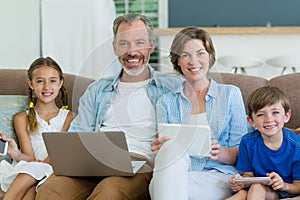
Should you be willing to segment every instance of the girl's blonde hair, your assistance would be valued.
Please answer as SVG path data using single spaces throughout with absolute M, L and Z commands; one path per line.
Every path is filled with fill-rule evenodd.
M 60 80 L 63 81 L 64 79 L 62 71 L 60 67 L 52 58 L 48 57 L 44 58 L 42 57 L 37 59 L 30 65 L 30 66 L 27 72 L 28 80 L 32 81 L 33 72 L 37 69 L 45 66 L 50 67 L 58 71 Z M 27 118 L 28 125 L 30 134 L 31 133 L 37 133 L 39 126 L 38 122 L 36 118 L 36 113 L 34 109 L 34 105 L 36 105 L 37 99 L 34 95 L 34 93 L 32 89 L 28 86 L 28 96 L 30 104 L 28 113 Z M 60 88 L 60 94 L 63 107 L 67 107 L 68 98 L 67 95 L 64 85 Z

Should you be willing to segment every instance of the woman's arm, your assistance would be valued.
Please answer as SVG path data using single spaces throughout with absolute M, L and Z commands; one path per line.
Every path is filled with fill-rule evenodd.
M 238 147 L 240 143 L 242 136 L 247 133 L 248 129 L 247 125 L 246 114 L 244 105 L 242 95 L 240 91 L 237 87 L 227 86 L 229 87 L 225 87 L 226 94 L 226 98 L 228 103 L 226 106 L 228 110 L 226 111 L 229 118 L 227 125 L 224 129 L 228 135 L 228 144 L 223 146 L 220 145 L 217 140 L 213 140 L 212 142 L 211 155 L 211 159 L 220 161 L 225 164 L 231 165 L 235 165 L 237 160 L 238 152 Z M 222 101 L 223 103 L 223 98 Z
M 231 165 L 235 165 L 237 160 L 238 152 L 238 147 L 231 148 L 227 148 L 220 145 L 217 140 L 213 140 L 212 142 L 211 153 L 210 158 L 214 160 L 217 160 L 225 164 Z

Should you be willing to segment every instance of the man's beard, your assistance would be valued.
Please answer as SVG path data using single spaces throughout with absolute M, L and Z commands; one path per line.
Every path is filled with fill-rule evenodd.
M 136 66 L 140 69 L 136 70 L 135 67 L 132 69 L 130 69 L 126 68 L 123 64 L 122 67 L 123 69 L 129 76 L 136 77 L 143 73 L 147 66 L 148 66 L 149 58 L 148 61 L 143 60 L 146 59 L 143 57 L 145 56 L 129 56 L 125 59 L 130 59 L 135 58 L 142 59 L 143 61 L 143 64 L 139 66 Z
M 123 69 L 129 76 L 136 77 L 143 73 L 147 65 L 148 64 L 142 64 L 141 67 L 140 65 L 138 70 L 132 69 L 128 69 L 124 66 L 122 66 Z

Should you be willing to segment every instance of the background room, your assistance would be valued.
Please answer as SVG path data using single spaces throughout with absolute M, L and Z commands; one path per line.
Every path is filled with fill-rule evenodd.
M 87 2 L 80 0 L 32 0 L 24 2 L 15 0 L 1 1 L 0 14 L 1 33 L 0 38 L 0 68 L 17 68 L 26 69 L 31 62 L 38 56 L 53 56 L 62 65 L 64 72 L 76 74 L 93 78 L 110 75 L 115 71 L 117 67 L 112 67 L 116 62 L 111 46 L 112 32 L 111 24 L 115 16 L 125 13 L 132 12 L 142 13 L 151 19 L 156 28 L 157 40 L 157 49 L 150 62 L 159 70 L 167 72 L 172 71 L 168 56 L 170 44 L 174 36 L 179 29 L 186 26 L 196 26 L 203 27 L 212 35 L 218 58 L 228 55 L 238 55 L 254 57 L 263 62 L 258 67 L 246 69 L 246 73 L 250 75 L 262 76 L 268 79 L 282 74 L 282 67 L 275 67 L 265 62 L 271 57 L 285 55 L 300 55 L 300 17 L 297 13 L 300 3 L 296 0 L 291 0 L 287 3 L 277 0 L 271 0 L 244 2 L 237 0 L 231 0 L 224 2 L 213 0 L 191 0 L 187 1 L 175 0 L 170 1 L 166 0 L 92 0 Z M 213 71 L 232 72 L 231 66 L 216 62 Z M 284 73 L 292 73 L 291 67 Z M 300 65 L 296 66 L 296 71 L 300 71 Z M 64 9 L 67 5 L 69 9 Z M 242 73 L 239 69 L 238 73 Z

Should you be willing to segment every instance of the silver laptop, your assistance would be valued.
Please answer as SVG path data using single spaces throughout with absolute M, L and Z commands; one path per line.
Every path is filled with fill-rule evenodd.
M 42 134 L 46 147 L 51 164 L 52 164 L 55 175 L 74 176 L 133 176 L 147 161 L 131 161 L 130 154 L 129 155 L 125 134 L 122 132 L 46 132 Z
M 207 125 L 200 125 L 178 124 L 158 124 L 158 129 L 159 137 L 165 136 L 169 136 L 171 139 L 164 144 L 165 148 L 171 149 L 175 153 L 176 152 L 179 156 L 185 153 L 196 156 L 204 157 L 209 156 L 211 148 L 211 128 Z

